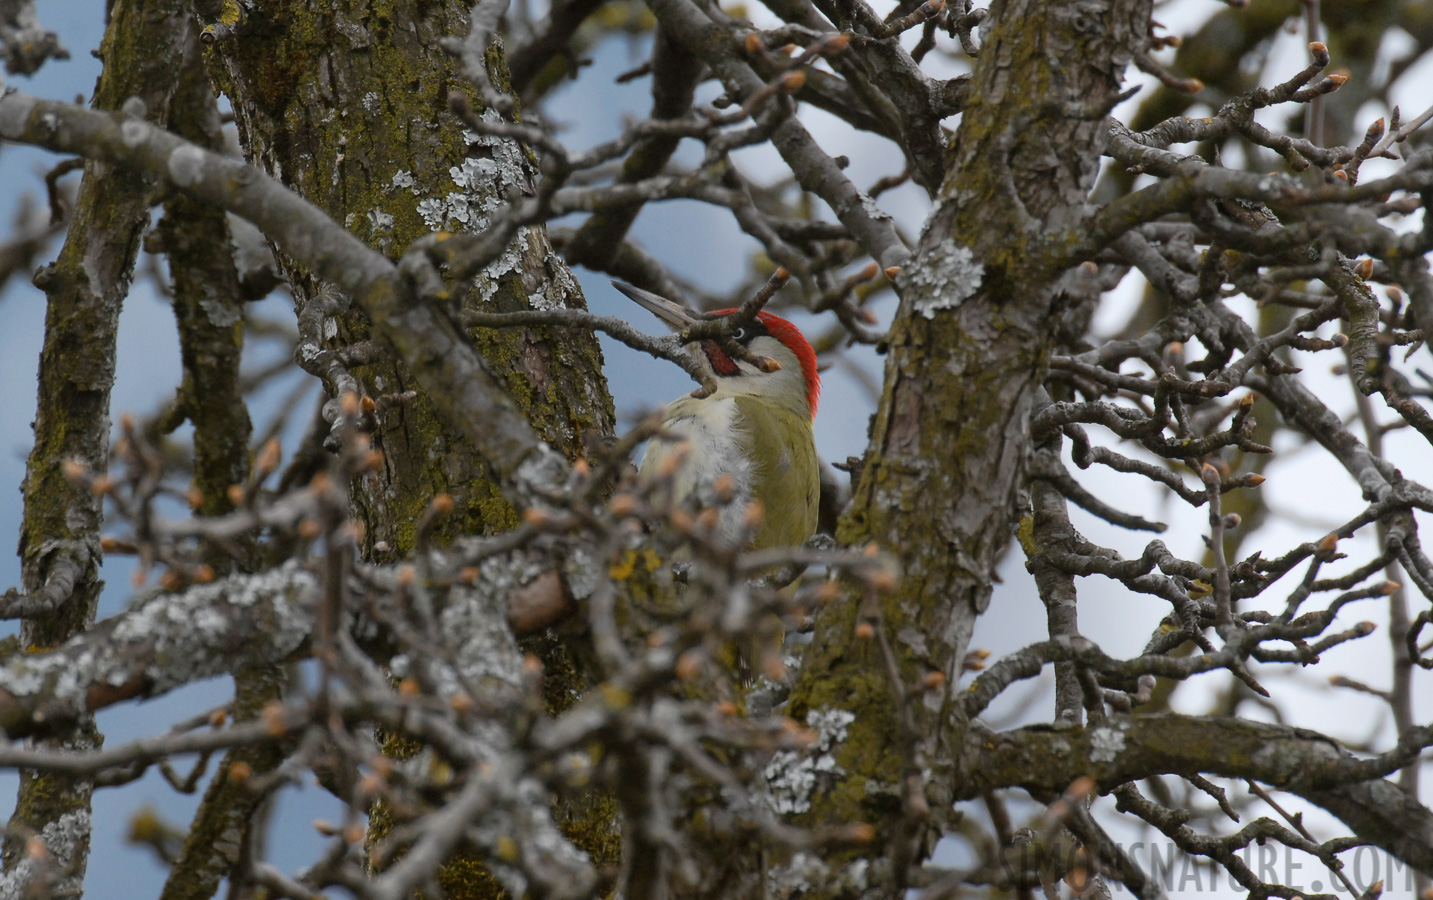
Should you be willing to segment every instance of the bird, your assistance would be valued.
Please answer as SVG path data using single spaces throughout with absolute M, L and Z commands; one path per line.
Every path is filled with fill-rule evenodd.
M 815 351 L 799 329 L 788 320 L 764 310 L 730 330 L 731 340 L 778 366 L 759 366 L 728 354 L 717 340 L 701 340 L 697 345 L 715 376 L 715 391 L 683 396 L 666 405 L 661 418 L 661 436 L 650 441 L 638 468 L 638 483 L 650 486 L 669 478 L 672 502 L 717 511 L 714 536 L 718 543 L 739 550 L 802 545 L 816 531 L 820 493 L 820 474 L 813 429 L 821 387 Z M 736 308 L 700 314 L 655 293 L 614 281 L 612 285 L 678 332 L 699 321 L 734 315 Z

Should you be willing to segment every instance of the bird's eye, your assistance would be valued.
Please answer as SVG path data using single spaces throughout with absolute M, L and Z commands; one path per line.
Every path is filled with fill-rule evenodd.
M 731 331 L 730 336 L 734 341 L 739 342 L 745 341 L 748 335 L 747 328 L 740 326 L 735 328 Z

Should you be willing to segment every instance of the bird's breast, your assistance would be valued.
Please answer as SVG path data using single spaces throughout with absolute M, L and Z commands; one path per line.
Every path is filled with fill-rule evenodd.
M 639 475 L 644 484 L 652 484 L 670 470 L 668 502 L 689 504 L 700 508 L 720 507 L 717 529 L 719 541 L 734 543 L 740 538 L 746 505 L 752 494 L 756 473 L 751 459 L 750 434 L 734 398 L 683 398 L 668 406 L 663 422 L 664 435 L 650 439 L 639 468 Z M 730 478 L 730 495 L 727 503 L 717 496 L 716 483 L 723 475 Z M 672 472 L 667 460 L 674 454 L 681 454 L 681 461 Z
M 766 403 L 751 395 L 716 395 L 706 398 L 683 398 L 668 406 L 663 424 L 667 437 L 651 439 L 639 469 L 643 483 L 665 485 L 657 499 L 702 508 L 718 508 L 717 538 L 730 547 L 741 541 L 745 533 L 748 506 L 754 498 L 764 507 L 760 527 L 752 543 L 756 547 L 797 545 L 814 533 L 819 490 L 817 463 L 809 417 L 779 405 Z M 719 498 L 716 483 L 724 476 L 729 479 L 729 496 Z

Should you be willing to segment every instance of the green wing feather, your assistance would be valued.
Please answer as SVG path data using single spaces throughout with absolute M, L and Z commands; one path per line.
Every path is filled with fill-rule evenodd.
M 744 430 L 751 441 L 751 457 L 755 466 L 753 496 L 761 499 L 765 507 L 765 516 L 753 545 L 754 549 L 778 546 L 799 546 L 815 532 L 819 505 L 819 486 L 818 463 L 810 419 L 807 415 L 747 396 L 735 397 Z

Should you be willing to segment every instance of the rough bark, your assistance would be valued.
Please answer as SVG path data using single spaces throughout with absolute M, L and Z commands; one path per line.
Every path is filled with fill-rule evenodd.
M 103 498 L 65 475 L 66 462 L 77 461 L 93 472 L 105 472 L 109 463 L 110 395 L 115 375 L 115 337 L 119 313 L 131 280 L 142 233 L 148 222 L 147 182 L 118 176 L 108 164 L 87 162 L 69 234 L 56 262 L 38 271 L 34 281 L 47 295 L 45 339 L 40 358 L 35 438 L 23 487 L 25 510 L 20 541 L 23 587 L 28 597 L 45 601 L 22 621 L 20 640 L 27 654 L 54 648 L 92 623 L 103 582 L 98 579 L 99 537 Z M 58 866 L 49 875 L 54 896 L 79 896 L 88 855 L 92 784 L 85 778 L 22 770 L 16 813 L 5 838 L 3 856 L 7 879 L 25 879 L 36 861 L 25 852 L 26 835 L 40 835 Z M 163 1 L 127 3 L 112 16 L 101 50 L 105 68 L 92 103 L 96 109 L 117 110 L 132 97 L 131 112 L 142 117 L 147 109 L 162 123 L 173 83 L 164 71 L 178 4 Z M 67 737 L 53 739 L 52 745 L 93 749 L 103 740 L 90 719 L 84 719 Z
M 393 260 L 432 230 L 482 233 L 502 204 L 532 192 L 537 174 L 526 152 L 515 142 L 471 135 L 449 110 L 449 95 L 456 91 L 478 101 L 441 43 L 468 34 L 467 8 L 459 3 L 258 3 L 216 47 L 215 79 L 232 100 L 245 155 Z M 439 493 L 452 496 L 455 510 L 435 530 L 438 537 L 499 532 L 518 523 L 493 471 L 456 422 L 445 421 L 410 373 L 390 352 L 378 351 L 351 368 L 365 392 L 380 399 L 372 437 L 384 464 L 354 489 L 355 513 L 364 526 L 364 556 L 378 562 L 407 557 L 418 542 L 417 524 Z M 595 335 L 579 331 L 536 328 L 502 330 L 470 329 L 467 336 L 542 438 L 569 459 L 582 455 L 588 433 L 611 434 L 614 418 Z M 539 308 L 586 308 L 577 283 L 540 228 L 523 229 L 505 252 L 482 272 L 460 301 L 464 308 L 501 312 Z M 558 816 L 599 859 L 610 859 L 610 805 L 578 798 Z M 442 880 L 452 896 L 491 896 L 497 886 L 469 859 L 448 866 Z M 337 318 L 337 345 L 361 345 L 373 338 L 368 320 L 352 312 Z M 322 285 L 281 255 L 300 306 L 313 300 Z M 554 682 L 568 670 L 567 689 L 581 685 L 580 675 L 562 663 L 556 645 L 543 645 L 542 653 Z M 500 43 L 487 52 L 488 78 L 506 88 L 506 66 Z
M 973 798 L 993 786 L 1019 786 L 1038 796 L 1056 796 L 1076 779 L 1090 775 L 1103 790 L 1159 774 L 1208 774 L 1250 778 L 1310 800 L 1342 819 L 1360 838 L 1381 847 L 1425 873 L 1433 869 L 1433 814 L 1389 781 L 1374 776 L 1392 771 L 1419 751 L 1389 751 L 1385 759 L 1358 760 L 1332 740 L 1316 732 L 1241 719 L 1167 714 L 1110 717 L 1109 721 L 1090 728 L 1034 727 L 996 734 L 973 728 L 965 739 L 962 769 L 966 776 L 957 789 L 957 799 Z
M 434 230 L 480 231 L 497 205 L 530 190 L 534 173 L 518 145 L 507 141 L 465 141 L 463 124 L 447 109 L 450 91 L 471 91 L 439 44 L 469 31 L 464 4 L 448 3 L 261 3 L 238 22 L 230 36 L 216 44 L 216 78 L 233 103 L 247 156 L 389 257 L 396 259 L 412 242 Z M 517 523 L 472 445 L 439 417 L 422 393 L 411 402 L 391 404 L 379 411 L 373 444 L 384 452 L 383 470 L 356 493 L 367 529 L 365 552 L 377 561 L 400 558 L 415 545 L 415 524 L 435 494 L 452 494 L 456 511 L 440 529 L 447 534 L 492 533 Z M 504 331 L 474 330 L 469 336 L 547 442 L 569 456 L 580 455 L 587 431 L 611 432 L 612 414 L 594 335 L 534 329 Z M 462 301 L 490 312 L 549 307 L 586 308 L 576 282 L 538 229 L 529 229 L 478 278 L 478 287 Z M 352 371 L 374 397 L 400 395 L 417 387 L 411 374 L 382 352 Z M 369 340 L 368 323 L 351 314 L 342 318 L 341 344 Z M 301 304 L 320 287 L 310 275 L 288 266 Z M 500 46 L 489 53 L 492 76 L 501 84 L 504 66 Z M 497 162 L 482 174 L 476 160 Z
M 831 789 L 813 798 L 810 821 L 873 823 L 880 834 L 874 846 L 907 839 L 915 856 L 928 851 L 951 810 L 951 788 L 964 777 L 954 764 L 964 727 L 951 703 L 975 618 L 989 603 L 993 570 L 1014 529 L 1017 493 L 1029 448 L 1029 415 L 1044 369 L 1065 262 L 1054 236 L 1077 223 L 1103 147 L 1102 108 L 1116 97 L 1125 65 L 1143 40 L 1149 5 L 1141 2 L 1050 4 L 1015 2 L 997 6 L 970 84 L 969 98 L 939 202 L 902 281 L 903 300 L 891 332 L 883 394 L 853 500 L 838 534 L 843 544 L 875 543 L 899 555 L 905 571 L 898 587 L 876 605 L 854 594 L 826 609 L 792 697 L 791 714 L 798 719 L 830 709 L 856 713 L 847 739 L 835 754 L 842 773 Z M 858 622 L 876 625 L 893 647 L 902 685 L 893 685 L 882 664 L 878 640 L 853 640 Z M 947 687 L 909 705 L 913 720 L 902 722 L 903 692 L 934 673 Z
M 157 231 L 158 247 L 168 258 L 184 378 L 161 429 L 168 432 L 188 419 L 193 425 L 195 513 L 218 517 L 235 509 L 228 490 L 248 478 L 252 427 L 239 376 L 244 337 L 243 293 L 225 210 L 180 194 L 168 199 Z M 246 776 L 269 774 L 284 758 L 284 745 L 271 743 L 232 748 L 218 765 L 161 894 L 163 900 L 212 897 L 223 879 L 237 877 L 235 867 L 250 849 L 269 795 L 249 788 Z M 217 106 L 203 64 L 198 22 L 186 15 L 182 28 L 178 86 L 171 104 L 170 130 L 204 148 L 221 153 L 224 143 Z M 236 695 L 230 712 L 238 720 L 254 720 L 268 703 L 282 698 L 287 676 L 281 664 L 256 662 L 235 671 Z M 201 558 L 218 574 L 255 570 L 255 542 L 247 537 L 206 548 Z M 244 772 L 246 777 L 231 777 L 230 772 Z

